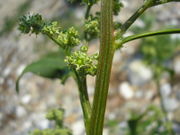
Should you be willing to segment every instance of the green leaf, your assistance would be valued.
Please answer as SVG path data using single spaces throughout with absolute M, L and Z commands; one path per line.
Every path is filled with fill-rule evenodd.
M 61 52 L 55 52 L 47 55 L 39 60 L 36 61 L 28 65 L 27 65 L 18 78 L 16 82 L 16 88 L 17 94 L 19 91 L 19 84 L 20 80 L 24 74 L 30 72 L 39 76 L 52 79 L 58 78 L 64 81 L 66 81 L 63 79 L 67 79 L 68 76 L 70 76 L 70 71 L 67 66 L 65 62 L 64 61 L 64 57 L 65 57 L 63 53 Z

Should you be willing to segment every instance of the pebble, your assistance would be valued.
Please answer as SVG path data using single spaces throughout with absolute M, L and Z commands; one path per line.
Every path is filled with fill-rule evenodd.
M 3 75 L 4 77 L 8 76 L 11 72 L 11 68 L 10 67 L 6 67 L 4 71 L 3 70 Z
M 120 95 L 122 95 L 125 99 L 129 99 L 133 97 L 134 95 L 133 89 L 132 88 L 129 84 L 128 82 L 123 82 L 119 85 L 119 89 L 118 90 Z
M 179 102 L 180 100 L 180 91 L 177 91 L 176 93 L 176 97 Z
M 3 60 L 1 56 L 0 57 L 0 65 L 3 61 Z
M 137 19 L 134 24 L 136 26 L 140 28 L 144 28 L 145 26 L 145 22 L 144 24 L 143 20 L 139 19 Z
M 109 135 L 109 129 L 105 128 L 103 130 L 103 135 Z
M 73 135 L 84 135 L 85 130 L 84 129 L 84 125 L 83 120 L 79 120 L 75 122 L 72 124 L 72 127 Z
M 166 111 L 171 112 L 178 108 L 179 104 L 179 103 L 176 99 L 172 98 L 165 98 L 164 100 L 163 98 L 163 103 L 165 107 Z
M 42 129 L 49 128 L 49 124 L 51 122 L 45 118 L 45 113 L 41 113 L 43 112 L 39 113 L 37 113 L 39 114 L 35 113 L 30 117 L 32 122 L 35 124 L 36 128 Z
M 0 111 L 0 127 L 1 127 L 3 123 L 2 124 L 3 116 L 3 115 Z
M 153 75 L 151 70 L 146 66 L 139 60 L 134 60 L 136 61 L 132 61 L 129 66 L 128 73 L 128 77 L 130 81 L 133 85 L 142 85 L 147 82 L 151 79 Z
M 20 118 L 21 117 L 25 116 L 27 113 L 24 107 L 20 106 L 17 106 L 16 109 L 16 116 Z
M 31 95 L 30 94 L 26 94 L 28 95 L 24 95 L 21 99 L 21 102 L 24 104 L 28 104 L 31 100 Z
M 172 89 L 170 84 L 168 83 L 164 83 L 166 84 L 161 85 L 160 92 L 161 90 L 161 96 L 162 94 L 163 98 L 170 96 Z
M 174 65 L 174 69 L 176 74 L 180 74 L 180 57 L 177 57 L 174 62 L 173 67 Z

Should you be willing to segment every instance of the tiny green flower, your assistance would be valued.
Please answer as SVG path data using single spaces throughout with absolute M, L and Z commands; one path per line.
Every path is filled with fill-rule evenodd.
M 59 45 L 64 49 L 66 49 L 71 48 L 80 44 L 79 34 L 77 30 L 73 27 L 70 28 L 66 30 L 62 30 L 61 27 L 60 28 L 57 22 L 53 22 L 48 25 L 46 25 L 43 29 L 43 33 L 49 36 L 55 40 L 58 44 Z
M 71 56 L 67 56 L 65 60 L 65 61 L 72 69 L 77 71 L 77 72 L 81 74 L 88 75 L 88 74 L 93 76 L 96 75 L 98 60 L 98 54 L 94 54 L 90 56 L 87 55 L 88 47 L 86 46 L 82 46 L 80 49 L 80 51 L 75 51 Z
M 97 16 L 93 17 L 92 15 L 90 16 L 89 17 L 85 22 L 84 27 L 84 31 L 87 35 L 87 39 L 90 40 L 94 38 L 97 38 L 100 31 L 99 24 L 99 18 Z

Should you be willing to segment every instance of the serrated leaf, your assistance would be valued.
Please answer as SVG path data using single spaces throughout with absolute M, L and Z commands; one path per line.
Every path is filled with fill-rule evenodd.
M 16 88 L 17 94 L 19 91 L 19 84 L 20 80 L 24 74 L 30 72 L 39 76 L 47 78 L 52 79 L 58 78 L 63 80 L 64 82 L 64 78 L 66 78 L 70 75 L 70 71 L 67 66 L 65 62 L 64 61 L 64 57 L 65 57 L 62 52 L 53 52 L 55 53 L 51 53 L 40 59 L 28 65 L 27 65 L 18 78 L 16 82 Z

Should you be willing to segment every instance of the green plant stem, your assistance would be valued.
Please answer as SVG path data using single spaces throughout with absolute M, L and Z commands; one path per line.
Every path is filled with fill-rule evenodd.
M 86 130 L 87 135 L 88 133 L 89 126 L 90 120 L 91 110 L 91 106 L 89 100 L 88 92 L 87 89 L 86 76 L 84 75 L 79 75 L 74 69 L 74 72 L 76 76 L 76 80 L 78 85 L 79 90 L 79 94 L 82 110 L 83 110 L 84 122 Z
M 113 0 L 102 0 L 101 3 L 101 14 L 100 37 L 100 43 L 101 41 L 99 56 L 98 66 L 96 79 L 95 92 L 94 97 L 92 110 L 91 117 L 89 134 L 87 135 L 102 135 L 103 127 L 104 123 L 104 119 L 106 104 L 109 86 L 110 77 L 112 62 L 113 57 L 114 53 L 113 40 L 113 17 L 112 12 L 113 4 Z
M 144 4 L 127 20 L 121 27 L 122 34 L 124 34 L 128 29 L 137 19 L 138 18 L 149 8 L 154 7 L 152 6 L 156 6 L 158 5 L 167 3 L 172 2 L 180 2 L 180 0 L 156 0 L 158 1 L 154 0 L 145 0 Z
M 168 29 L 164 30 L 161 30 L 152 32 L 148 32 L 140 34 L 138 34 L 126 37 L 122 39 L 122 42 L 123 44 L 130 41 L 138 39 L 147 37 L 160 35 L 171 34 L 175 34 L 180 33 L 180 29 Z
M 144 4 L 130 17 L 121 27 L 122 34 L 126 32 L 129 27 L 137 20 L 137 18 L 143 14 L 149 6 L 148 2 L 146 5 L 146 3 Z
M 155 80 L 157 88 L 158 94 L 159 95 L 161 108 L 165 116 L 166 121 L 168 121 L 167 112 L 168 111 L 166 111 L 163 101 L 164 103 L 163 98 L 160 88 L 160 80 L 158 76 Z
M 90 9 L 91 11 L 92 4 L 88 4 L 85 15 L 85 20 L 87 20 L 90 14 Z M 88 39 L 87 34 L 88 33 L 84 32 L 84 38 L 87 42 Z
M 53 37 L 49 34 L 45 32 L 42 31 L 42 34 L 44 34 L 48 37 L 58 45 L 60 46 L 60 44 L 57 40 L 57 39 Z
M 153 3 L 151 6 L 151 7 L 156 6 L 163 4 L 165 4 L 171 2 L 180 2 L 179 0 L 149 0 L 154 2 Z
M 93 4 L 88 4 L 85 15 L 85 19 L 88 19 L 92 5 Z

